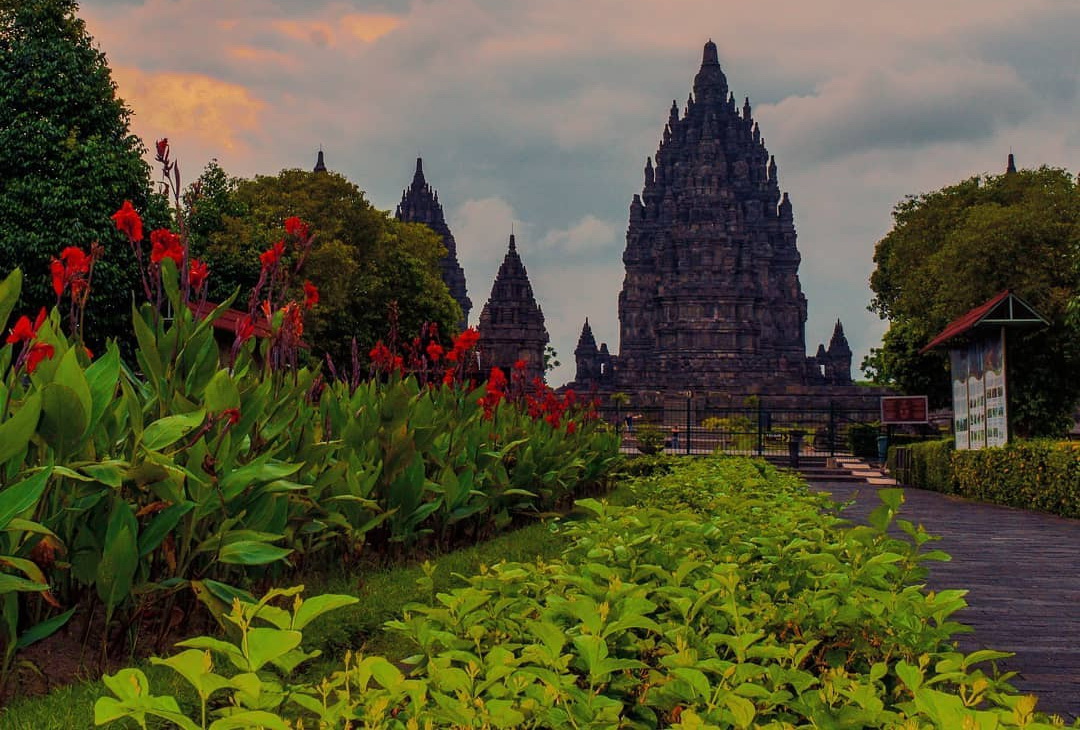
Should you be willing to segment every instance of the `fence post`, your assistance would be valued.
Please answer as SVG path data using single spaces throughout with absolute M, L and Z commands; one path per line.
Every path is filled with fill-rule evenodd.
M 687 391 L 686 408 L 685 434 L 686 440 L 686 455 L 691 455 L 691 443 L 692 399 L 692 391 Z
M 763 453 L 764 435 L 764 420 L 763 405 L 759 396 L 757 407 L 757 456 L 761 457 Z
M 829 454 L 830 458 L 834 458 L 836 449 L 836 425 L 835 402 L 830 400 L 829 411 L 829 425 L 828 429 L 829 437 Z

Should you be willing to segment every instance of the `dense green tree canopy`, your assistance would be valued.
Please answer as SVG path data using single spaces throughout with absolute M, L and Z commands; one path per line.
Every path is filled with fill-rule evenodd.
M 26 274 L 21 306 L 31 310 L 56 303 L 48 272 L 48 262 L 66 246 L 88 247 L 98 240 L 106 250 L 96 268 L 88 315 L 88 336 L 127 332 L 136 275 L 133 257 L 109 218 L 127 198 L 143 213 L 148 228 L 167 219 L 163 201 L 151 193 L 143 143 L 129 131 L 130 112 L 118 97 L 104 55 L 94 47 L 72 0 L 0 0 L 0 276 L 19 266 Z
M 1007 288 L 1016 292 L 1050 320 L 1050 327 L 1037 331 L 1011 331 L 1008 339 L 1009 420 L 1020 435 L 1057 434 L 1068 425 L 1080 394 L 1080 329 L 1069 318 L 1069 303 L 1080 291 L 1076 262 L 1080 244 L 1080 187 L 1067 171 L 1045 167 L 998 176 L 976 177 L 932 193 L 907 198 L 894 209 L 895 227 L 876 245 L 874 260 L 877 265 L 870 282 L 874 295 L 870 308 L 890 323 L 881 348 L 873 351 L 863 364 L 864 371 L 877 382 L 895 386 L 906 392 L 928 394 L 935 405 L 948 405 L 951 399 L 946 352 L 919 354 L 919 350 L 955 318 Z
M 391 302 L 397 302 L 400 316 L 398 330 L 404 339 L 415 336 L 424 322 L 436 322 L 444 334 L 450 335 L 461 314 L 439 274 L 438 261 L 445 251 L 440 238 L 425 226 L 405 224 L 374 208 L 355 184 L 334 172 L 315 173 L 294 169 L 252 179 L 231 179 L 213 162 L 200 178 L 201 194 L 197 201 L 189 197 L 188 214 L 194 247 L 204 255 L 211 268 L 211 297 L 224 297 L 239 284 L 245 294 L 259 277 L 259 254 L 282 237 L 282 223 L 287 217 L 298 216 L 310 225 L 316 238 L 300 279 L 309 278 L 321 292 L 306 338 L 313 346 L 315 355 L 328 351 L 338 364 L 350 363 L 350 341 L 356 336 L 363 358 L 378 339 L 386 339 L 390 329 L 388 314 Z

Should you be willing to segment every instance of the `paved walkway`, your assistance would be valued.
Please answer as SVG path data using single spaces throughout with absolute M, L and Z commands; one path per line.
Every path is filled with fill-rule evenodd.
M 1080 521 L 966 500 L 908 487 L 901 517 L 924 525 L 928 532 L 943 539 L 929 544 L 952 555 L 952 562 L 932 564 L 928 584 L 932 589 L 968 588 L 968 607 L 954 616 L 976 630 L 958 637 L 961 649 L 967 652 L 986 647 L 1016 653 L 1015 657 L 1002 663 L 1003 668 L 1021 673 L 1011 681 L 1019 691 L 1039 695 L 1038 710 L 1073 718 L 1080 716 Z M 864 483 L 829 483 L 812 485 L 815 490 L 831 492 L 838 501 L 857 499 L 846 515 L 860 522 L 879 502 L 874 494 L 879 485 Z

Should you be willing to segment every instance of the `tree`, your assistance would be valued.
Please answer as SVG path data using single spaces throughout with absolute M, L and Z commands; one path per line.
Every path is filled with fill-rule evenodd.
M 1072 423 L 1073 410 L 1080 397 L 1080 380 L 1074 376 L 1080 366 L 1080 328 L 1069 316 L 1069 303 L 1080 291 L 1080 278 L 1075 264 L 1080 246 L 1080 187 L 1067 171 L 1045 167 L 996 176 L 976 177 L 932 193 L 909 197 L 894 208 L 894 227 L 876 246 L 874 260 L 877 266 L 869 282 L 875 295 L 869 308 L 891 323 L 881 345 L 863 362 L 863 370 L 877 383 L 895 386 L 906 392 L 930 395 L 932 406 L 948 405 L 951 399 L 946 352 L 919 354 L 919 350 L 955 318 L 1007 288 L 1015 292 L 1048 318 L 1051 326 L 1040 330 L 1012 331 L 1007 335 L 1010 421 L 1018 435 L 1056 435 Z
M 316 357 L 328 352 L 339 365 L 351 361 L 351 339 L 356 337 L 363 358 L 378 339 L 387 339 L 390 332 L 390 304 L 396 301 L 399 314 L 397 328 L 402 337 L 414 337 L 424 322 L 435 322 L 445 336 L 452 334 L 461 313 L 441 278 L 437 262 L 446 251 L 439 237 L 425 226 L 401 223 L 373 207 L 356 185 L 337 173 L 284 170 L 277 175 L 231 180 L 212 162 L 198 182 L 201 196 L 194 198 L 189 189 L 187 214 L 194 246 L 211 266 L 211 297 L 225 297 L 238 285 L 246 292 L 259 277 L 259 254 L 280 238 L 283 219 L 297 215 L 310 225 L 317 239 L 300 277 L 309 279 L 320 289 L 320 298 L 305 339 L 313 345 Z
M 48 278 L 49 262 L 66 246 L 88 247 L 98 240 L 106 250 L 94 270 L 87 331 L 91 338 L 127 332 L 137 275 L 134 259 L 109 218 L 128 199 L 142 212 L 148 227 L 168 220 L 165 204 L 160 196 L 152 195 L 143 143 L 128 130 L 131 112 L 118 97 L 104 54 L 96 49 L 81 20 L 76 17 L 77 5 L 73 0 L 0 0 L 0 277 L 19 266 L 26 276 L 21 303 L 28 311 L 57 302 Z

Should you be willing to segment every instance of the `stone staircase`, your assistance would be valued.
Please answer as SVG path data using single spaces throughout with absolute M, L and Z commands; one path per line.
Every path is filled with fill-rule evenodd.
M 797 470 L 808 483 L 814 484 L 843 482 L 868 484 L 876 486 L 894 486 L 898 483 L 878 468 L 871 465 L 863 459 L 846 456 L 827 457 L 823 456 L 801 456 Z M 768 456 L 767 460 L 779 467 L 790 468 L 790 460 L 785 456 Z

